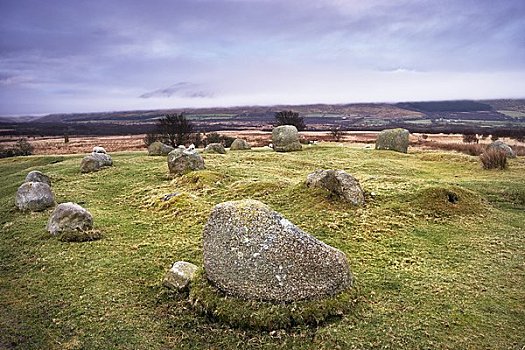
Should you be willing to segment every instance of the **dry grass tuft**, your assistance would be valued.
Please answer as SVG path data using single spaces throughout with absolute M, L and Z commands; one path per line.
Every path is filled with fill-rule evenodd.
M 505 152 L 501 150 L 495 149 L 490 149 L 480 155 L 480 159 L 482 163 L 484 169 L 498 169 L 503 170 L 507 168 L 507 156 Z

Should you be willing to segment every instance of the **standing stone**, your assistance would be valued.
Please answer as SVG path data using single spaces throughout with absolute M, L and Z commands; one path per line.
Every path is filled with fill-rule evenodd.
M 251 200 L 243 200 L 222 203 L 215 206 L 204 229 L 203 240 L 204 267 L 206 275 L 213 285 L 225 292 L 245 299 L 275 301 L 290 301 L 320 298 L 337 294 L 351 286 L 352 278 L 346 257 L 342 252 L 322 242 L 305 232 L 259 201 Z
M 197 266 L 191 263 L 183 261 L 179 261 L 174 263 L 170 270 L 166 274 L 163 280 L 163 285 L 168 288 L 173 289 L 177 291 L 184 291 L 188 289 L 190 283 L 194 278 L 196 272 L 198 268 Z
M 382 131 L 378 136 L 376 142 L 375 149 L 380 150 L 390 150 L 405 153 L 407 153 L 409 142 L 409 136 L 410 134 L 408 130 L 400 128 L 394 129 L 387 129 Z
M 66 203 L 62 203 L 57 206 L 53 212 L 47 224 L 47 230 L 53 235 L 57 235 L 62 233 L 75 232 L 82 232 L 90 230 L 93 228 L 93 216 L 85 209 L 76 203 L 68 202 Z
M 165 156 L 169 154 L 170 152 L 174 150 L 175 149 L 171 146 L 158 141 L 154 142 L 148 146 L 148 155 L 153 156 Z
M 272 137 L 273 149 L 278 152 L 283 152 L 298 151 L 302 149 L 302 146 L 299 141 L 299 136 L 298 131 L 296 127 L 292 125 L 282 125 L 284 126 L 279 126 L 273 129 L 272 133 Z
M 27 210 L 32 211 L 41 211 L 45 209 L 54 205 L 55 201 L 54 195 L 50 187 L 47 183 L 41 182 L 25 182 L 19 187 L 17 191 L 15 200 L 15 204 L 20 210 L 25 211 Z
M 46 175 L 39 171 L 32 171 L 27 174 L 27 175 L 24 182 L 40 182 L 45 183 L 51 186 L 51 182 L 50 178 Z
M 111 157 L 107 154 L 101 153 L 93 153 L 86 156 L 82 159 L 80 167 L 80 171 L 83 173 L 87 173 L 97 171 L 106 166 L 112 166 L 113 164 Z
M 342 170 L 316 170 L 315 172 L 310 174 L 307 176 L 306 185 L 309 187 L 314 187 L 326 189 L 331 193 L 354 205 L 363 205 L 365 201 L 363 191 L 358 180 L 351 175 Z
M 94 147 L 92 152 L 95 153 L 100 153 L 105 154 L 107 153 L 105 149 L 104 148 L 99 146 L 96 146 Z
M 509 145 L 500 140 L 497 140 L 487 146 L 487 150 L 493 149 L 495 150 L 499 150 L 504 151 L 508 158 L 516 158 L 516 154 Z
M 232 143 L 230 147 L 230 150 L 249 150 L 252 148 L 246 140 L 237 138 Z
M 201 155 L 194 149 L 191 150 L 187 149 L 183 146 L 179 146 L 179 147 L 170 152 L 167 159 L 169 171 L 172 174 L 184 174 L 192 171 L 204 169 L 204 161 Z
M 226 151 L 224 147 L 221 143 L 212 143 L 207 145 L 204 151 L 206 153 L 214 153 L 225 154 L 226 152 Z

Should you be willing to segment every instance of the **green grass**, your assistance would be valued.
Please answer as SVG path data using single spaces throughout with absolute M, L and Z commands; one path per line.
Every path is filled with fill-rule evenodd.
M 32 157 L 0 159 L 0 349 L 171 349 L 175 348 L 216 349 L 259 348 L 347 349 L 391 348 L 398 349 L 521 349 L 525 344 L 525 168 L 523 158 L 511 159 L 507 171 L 482 170 L 478 158 L 456 153 L 412 151 L 408 154 L 323 144 L 293 153 L 277 153 L 262 149 L 224 154 L 205 154 L 206 170 L 170 179 L 165 157 L 149 157 L 144 153 L 113 153 L 114 166 L 95 173 L 79 174 L 80 156 Z M 354 275 L 358 294 L 356 307 L 344 317 L 315 326 L 298 326 L 288 330 L 260 331 L 229 326 L 196 312 L 185 295 L 177 295 L 161 286 L 162 277 L 174 261 L 185 260 L 202 266 L 202 230 L 212 206 L 223 201 L 245 198 L 261 200 L 309 233 L 346 253 Z M 44 231 L 51 212 L 23 213 L 14 210 L 14 195 L 28 171 L 39 169 L 51 177 L 57 202 L 76 201 L 91 212 L 102 239 L 84 242 L 63 242 Z M 319 168 L 342 168 L 359 179 L 366 193 L 367 205 L 356 208 L 328 197 L 321 191 L 307 189 L 303 184 L 307 174 Z M 171 192 L 183 193 L 165 202 L 160 198 Z M 451 191 L 460 199 L 454 204 L 447 200 Z

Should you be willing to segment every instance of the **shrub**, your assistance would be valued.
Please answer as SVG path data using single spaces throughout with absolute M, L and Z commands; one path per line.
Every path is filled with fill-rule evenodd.
M 479 156 L 482 163 L 484 169 L 500 169 L 502 170 L 507 168 L 507 156 L 505 152 L 501 150 L 495 149 L 489 149 Z
M 24 138 L 18 140 L 14 146 L 10 148 L 5 148 L 2 146 L 0 146 L 0 158 L 3 158 L 19 156 L 26 156 L 31 155 L 34 149 L 32 145 Z
M 167 114 L 165 117 L 158 120 L 158 130 L 165 142 L 168 142 L 172 147 L 176 147 L 179 145 L 183 145 L 190 141 L 191 141 L 191 135 L 193 131 L 193 125 L 185 116 L 183 112 L 179 114 Z
M 146 146 L 150 146 L 153 143 L 159 140 L 159 135 L 155 133 L 151 132 L 152 133 L 147 133 L 143 139 L 143 141 Z
M 334 126 L 330 129 L 330 133 L 334 140 L 338 142 L 345 136 L 346 132 L 341 126 Z
M 299 114 L 300 113 L 289 110 L 287 111 L 282 111 L 275 113 L 276 125 L 275 123 L 276 126 L 287 125 L 292 125 L 296 127 L 298 131 L 301 131 L 306 129 L 305 123 L 303 118 L 299 116 Z
M 464 134 L 463 137 L 463 142 L 466 143 L 476 143 L 476 145 L 479 141 L 476 134 Z
M 217 132 L 212 132 L 208 134 L 207 133 L 204 143 L 206 145 L 213 143 L 222 143 L 224 147 L 229 148 L 235 139 L 234 137 L 227 136 L 218 134 Z

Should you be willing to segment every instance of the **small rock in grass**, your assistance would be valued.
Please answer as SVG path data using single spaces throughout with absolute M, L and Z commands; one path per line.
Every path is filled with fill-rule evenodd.
M 158 141 L 157 141 L 155 142 L 154 142 L 148 146 L 148 155 L 153 156 L 165 156 L 169 154 L 169 153 L 175 149 L 171 146 Z
M 201 170 L 205 168 L 204 161 L 201 155 L 194 149 L 187 149 L 183 146 L 179 146 L 179 147 L 170 152 L 167 159 L 169 171 L 172 174 L 185 174 L 189 172 L 197 170 Z
M 205 149 L 204 152 L 209 153 L 214 153 L 225 154 L 226 152 L 226 151 L 224 147 L 221 143 L 210 143 L 212 144 L 208 144 Z
M 24 182 L 18 189 L 16 194 L 15 203 L 19 210 L 26 211 L 41 211 L 55 204 L 55 197 L 49 185 L 43 182 Z
M 187 290 L 191 281 L 194 279 L 198 267 L 191 263 L 183 261 L 179 261 L 174 263 L 170 270 L 166 274 L 163 280 L 163 285 L 168 288 L 181 292 Z
M 230 147 L 230 150 L 249 150 L 252 148 L 246 140 L 237 138 L 232 143 Z
M 314 187 L 326 189 L 331 193 L 354 205 L 362 205 L 365 203 L 364 194 L 358 180 L 351 175 L 342 170 L 318 170 L 307 176 L 306 185 L 309 187 Z
M 378 136 L 376 142 L 375 149 L 380 150 L 390 150 L 399 152 L 403 153 L 407 153 L 408 148 L 409 144 L 409 136 L 410 134 L 408 130 L 400 128 L 396 128 L 394 129 L 387 129 L 382 131 Z
M 273 149 L 277 152 L 283 152 L 298 151 L 302 149 L 302 145 L 300 144 L 298 131 L 296 127 L 292 125 L 283 125 L 277 127 L 273 129 L 272 133 L 272 137 Z
M 516 154 L 511 147 L 502 141 L 501 140 L 497 140 L 487 146 L 488 150 L 492 149 L 504 151 L 508 158 L 516 158 Z
M 39 171 L 32 171 L 27 174 L 27 175 L 24 182 L 40 182 L 45 183 L 51 186 L 51 182 L 50 178 L 46 175 Z
M 57 206 L 53 212 L 47 224 L 47 230 L 53 235 L 59 235 L 65 233 L 72 233 L 72 232 L 80 234 L 92 230 L 93 226 L 93 216 L 85 209 L 76 203 L 68 202 L 66 203 L 62 203 Z

